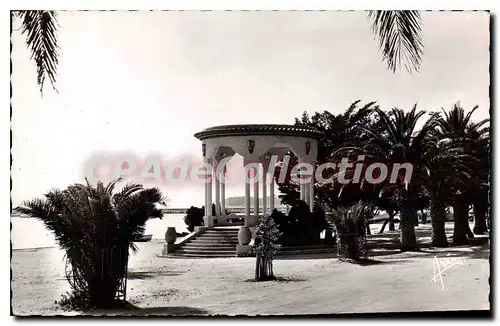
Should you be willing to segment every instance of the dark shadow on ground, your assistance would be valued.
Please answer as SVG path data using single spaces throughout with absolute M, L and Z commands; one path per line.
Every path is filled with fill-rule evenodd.
M 300 282 L 307 281 L 307 279 L 298 277 L 276 277 L 276 279 L 275 281 L 279 283 L 287 283 Z
M 270 282 L 285 283 L 302 282 L 307 281 L 307 279 L 296 277 L 280 277 L 278 276 L 273 279 L 260 281 L 256 281 L 254 278 L 245 280 L 244 282 L 258 283 L 263 282 Z
M 340 261 L 344 263 L 348 263 L 355 264 L 362 266 L 368 266 L 386 264 L 384 265 L 402 263 L 409 261 L 403 259 L 399 260 L 393 259 L 384 261 L 376 260 L 369 258 L 362 258 L 354 260 L 354 259 L 339 258 Z
M 484 245 L 480 246 L 469 246 L 451 247 L 445 248 L 445 251 L 438 251 L 433 248 L 420 250 L 427 256 L 431 256 L 439 258 L 460 258 L 483 259 L 489 259 L 490 249 L 489 245 Z M 464 248 L 468 249 L 467 251 L 459 250 Z
M 183 306 L 175 306 L 153 307 L 139 307 L 130 303 L 126 302 L 117 307 L 110 309 L 101 309 L 90 312 L 85 313 L 85 315 L 100 316 L 155 316 L 153 315 L 162 316 L 175 316 L 198 315 L 206 315 L 210 313 L 207 310 L 199 308 Z
M 144 279 L 157 277 L 164 276 L 177 276 L 186 273 L 186 271 L 149 271 L 145 272 L 133 271 L 129 271 L 128 274 L 128 279 L 130 280 L 137 279 L 141 280 Z
M 409 257 L 413 258 L 422 257 L 435 256 L 439 258 L 444 257 L 464 257 L 476 259 L 489 259 L 489 235 L 476 235 L 472 238 L 468 238 L 468 245 L 462 246 L 452 246 L 453 225 L 446 224 L 446 231 L 448 235 L 448 240 L 449 246 L 445 248 L 436 248 L 432 245 L 430 236 L 432 232 L 431 225 L 427 224 L 414 229 L 418 243 L 419 250 L 415 251 L 409 251 L 404 253 L 405 257 Z M 369 250 L 368 257 L 389 256 L 401 253 L 400 248 L 400 231 L 391 231 L 386 233 L 369 235 L 367 237 L 367 243 Z
M 368 255 L 370 257 L 389 256 L 399 254 L 404 255 L 404 258 L 423 258 L 427 257 L 446 258 L 459 258 L 482 259 L 489 260 L 490 248 L 489 244 L 484 244 L 480 246 L 473 246 L 469 245 L 465 246 L 451 246 L 444 248 L 437 248 L 429 246 L 421 246 L 417 251 L 407 251 L 403 253 L 398 249 L 389 249 L 377 247 L 378 248 L 371 248 Z
M 337 258 L 338 256 L 336 252 L 334 253 L 330 253 L 312 254 L 292 255 L 284 255 L 278 256 L 278 255 L 274 257 L 274 260 L 299 260 L 316 259 L 314 260 L 321 259 L 330 259 Z

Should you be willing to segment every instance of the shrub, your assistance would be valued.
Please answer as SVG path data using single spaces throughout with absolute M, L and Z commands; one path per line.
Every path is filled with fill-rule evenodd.
M 314 207 L 312 214 L 308 205 L 303 201 L 295 201 L 295 203 L 290 210 L 288 216 L 276 210 L 273 211 L 271 215 L 282 235 L 279 240 L 280 245 L 293 246 L 303 246 L 319 244 L 321 241 L 320 235 L 322 231 L 329 227 L 326 220 L 324 210 L 318 206 Z
M 193 206 L 191 206 L 187 211 L 185 216 L 184 218 L 184 222 L 187 226 L 188 231 L 193 232 L 195 226 L 202 226 L 204 222 L 203 223 L 204 211 L 204 207 L 200 208 Z
M 95 188 L 87 180 L 87 184 L 75 184 L 62 191 L 57 189 L 48 192 L 43 199 L 36 199 L 22 203 L 15 211 L 41 220 L 47 228 L 54 232 L 58 244 L 66 252 L 66 277 L 73 291 L 68 295 L 64 295 L 61 301 L 62 305 L 73 308 L 104 308 L 113 305 L 118 292 L 125 287 L 126 283 L 129 248 L 134 252 L 138 249 L 132 241 L 144 233 L 145 224 L 149 218 L 161 218 L 164 210 L 157 208 L 156 204 L 165 202 L 158 188 L 145 189 L 139 184 L 127 184 L 118 192 L 113 191 L 120 179 L 105 186 L 100 181 Z
M 313 206 L 313 213 L 312 211 L 311 216 L 313 223 L 313 228 L 311 234 L 310 242 L 313 244 L 319 244 L 321 241 L 320 235 L 322 231 L 326 230 L 331 236 L 331 231 L 330 226 L 326 219 L 326 215 L 324 209 L 318 205 Z M 325 240 L 328 240 L 328 237 L 325 233 Z
M 273 270 L 273 260 L 276 253 L 279 248 L 278 240 L 281 234 L 272 216 L 266 215 L 260 219 L 258 225 L 252 250 L 256 257 L 255 281 L 262 281 L 274 279 Z
M 193 206 L 191 206 L 186 212 L 186 214 L 184 218 L 184 222 L 187 226 L 188 231 L 193 232 L 195 226 L 203 226 L 204 224 L 205 207 L 203 206 L 200 208 Z M 212 204 L 212 215 L 214 216 L 216 215 L 215 204 Z M 224 211 L 225 215 L 229 215 L 229 213 L 227 209 Z
M 349 208 L 340 207 L 333 211 L 331 217 L 336 229 L 337 239 L 337 247 L 339 254 L 347 258 L 357 260 L 362 256 L 366 256 L 366 249 L 364 240 L 365 238 L 364 227 L 364 220 L 359 215 L 354 213 L 356 210 L 351 207 Z

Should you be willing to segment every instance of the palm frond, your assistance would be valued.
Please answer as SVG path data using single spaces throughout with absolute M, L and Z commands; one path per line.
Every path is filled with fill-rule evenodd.
M 422 32 L 422 21 L 419 11 L 399 11 L 395 10 L 389 11 L 384 11 L 378 10 L 376 11 L 369 11 L 368 17 L 372 22 L 372 30 L 378 40 L 384 61 L 386 62 L 389 69 L 394 72 L 403 64 L 410 73 L 414 71 L 419 71 L 421 65 L 423 53 Z
M 55 86 L 59 54 L 59 49 L 57 37 L 57 13 L 53 11 L 46 11 L 34 10 L 32 11 L 21 11 L 16 14 L 22 19 L 22 34 L 26 36 L 26 44 L 31 53 L 31 58 L 35 63 L 37 71 L 37 82 L 40 88 L 40 91 L 43 95 L 43 88 L 46 78 L 48 78 L 54 90 L 58 91 Z

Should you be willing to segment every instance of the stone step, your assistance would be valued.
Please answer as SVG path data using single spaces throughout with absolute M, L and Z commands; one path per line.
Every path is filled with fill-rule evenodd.
M 182 259 L 189 258 L 195 259 L 202 258 L 235 258 L 237 254 L 233 253 L 232 255 L 222 254 L 202 254 L 204 255 L 196 254 L 176 253 L 172 253 L 174 254 L 169 254 L 165 257 L 174 258 L 184 258 Z
M 201 253 L 199 254 L 208 253 L 214 253 L 229 254 L 233 254 L 236 252 L 236 248 L 221 249 L 215 248 L 205 248 L 201 249 L 195 248 L 188 248 L 184 247 L 174 251 L 176 252 L 183 253 L 181 252 L 190 253 Z
M 238 234 L 234 234 L 214 233 L 205 233 L 198 236 L 199 237 L 225 237 L 234 238 L 238 236 Z
M 317 245 L 315 246 L 281 246 L 279 250 L 282 251 L 289 251 L 304 250 L 308 250 L 327 249 L 332 249 L 334 248 L 324 245 Z
M 205 247 L 201 248 L 191 247 L 183 247 L 176 250 L 175 252 L 223 252 L 223 253 L 230 252 L 228 253 L 236 252 L 236 246 L 232 247 L 228 247 L 214 248 Z
M 193 252 L 177 251 L 173 253 L 173 254 L 177 256 L 187 256 L 204 258 L 209 257 L 235 257 L 236 255 L 236 251 L 226 252 Z
M 199 237 L 197 238 L 192 240 L 192 241 L 199 240 L 203 240 L 209 242 L 238 242 L 238 238 L 236 237 Z
M 222 235 L 237 236 L 238 234 L 238 232 L 224 231 L 213 231 L 211 232 L 207 231 L 204 233 L 200 235 Z
M 232 244 L 201 244 L 191 243 L 183 246 L 182 248 L 208 248 L 212 249 L 223 248 L 236 248 L 236 245 Z
M 215 244 L 227 246 L 236 246 L 238 243 L 238 241 L 221 241 L 217 242 L 209 241 L 204 241 L 200 240 L 196 241 L 193 240 L 192 242 L 188 242 L 197 245 L 205 246 Z
M 228 237 L 208 236 L 200 236 L 193 239 L 192 240 L 192 241 L 196 240 L 200 240 L 217 241 L 238 241 L 238 238 L 236 237 Z
M 207 237 L 201 237 L 194 239 L 191 241 L 199 240 L 203 240 L 206 242 L 210 242 L 214 243 L 221 242 L 238 242 L 238 239 L 236 238 L 231 238 L 227 237 L 223 238 Z
M 236 243 L 235 245 L 231 244 L 227 244 L 211 243 L 204 244 L 194 243 L 187 243 L 181 248 L 221 248 L 236 247 Z

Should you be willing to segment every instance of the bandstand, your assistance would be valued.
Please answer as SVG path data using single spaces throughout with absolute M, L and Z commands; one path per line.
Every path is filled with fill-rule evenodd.
M 224 167 L 218 164 L 222 162 L 226 164 L 236 153 L 242 156 L 246 176 L 253 170 L 254 175 L 259 175 L 263 178 L 250 178 L 244 183 L 245 189 L 245 200 L 244 227 L 254 227 L 258 221 L 260 211 L 259 206 L 259 199 L 262 199 L 262 213 L 271 212 L 274 208 L 274 171 L 276 162 L 272 160 L 273 156 L 281 161 L 285 155 L 291 151 L 297 156 L 299 163 L 307 163 L 313 166 L 313 172 L 317 156 L 317 142 L 324 134 L 316 129 L 304 126 L 260 124 L 252 124 L 250 125 L 228 125 L 211 127 L 195 134 L 196 138 L 202 141 L 202 148 L 203 162 L 210 166 L 212 176 L 205 184 L 205 212 L 204 223 L 206 227 L 214 227 L 214 221 L 216 225 L 223 225 L 225 220 L 225 196 Z M 300 183 L 300 199 L 306 202 L 312 210 L 314 198 L 313 181 L 306 184 Z M 215 203 L 215 217 L 212 212 L 212 203 Z M 253 188 L 253 203 L 251 203 L 251 192 Z M 315 180 L 313 174 L 311 180 Z

